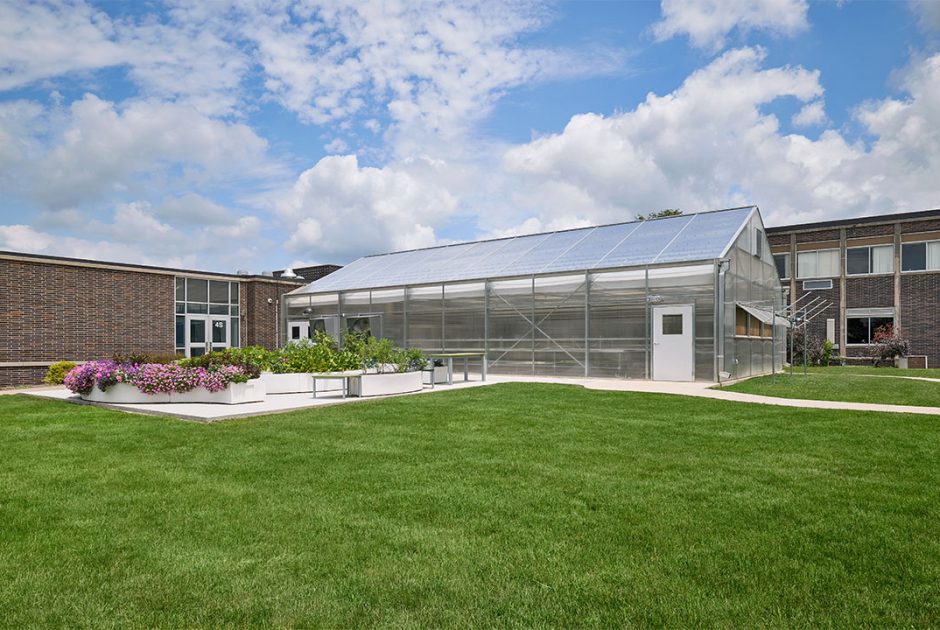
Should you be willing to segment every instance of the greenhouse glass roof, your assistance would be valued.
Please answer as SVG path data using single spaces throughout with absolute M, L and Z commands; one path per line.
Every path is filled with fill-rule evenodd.
M 363 257 L 308 285 L 291 292 L 295 294 L 318 293 L 539 274 L 627 267 L 717 259 L 725 254 L 756 207 L 750 206 L 680 216 L 449 245 Z

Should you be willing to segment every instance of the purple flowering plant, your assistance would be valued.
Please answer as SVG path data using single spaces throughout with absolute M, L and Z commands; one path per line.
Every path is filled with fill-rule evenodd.
M 140 364 L 118 363 L 112 360 L 89 361 L 71 370 L 65 377 L 64 383 L 69 390 L 86 396 L 96 386 L 102 391 L 117 383 L 127 383 L 135 385 L 139 391 L 148 395 L 182 393 L 201 387 L 211 392 L 223 391 L 232 382 L 247 382 L 249 376 L 244 369 L 238 366 L 228 365 L 207 368 L 203 367 L 187 367 L 172 363 L 167 364 L 149 363 Z

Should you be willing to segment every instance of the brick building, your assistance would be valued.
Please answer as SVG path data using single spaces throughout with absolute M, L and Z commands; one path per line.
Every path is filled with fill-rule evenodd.
M 771 248 L 784 287 L 789 286 L 791 302 L 809 292 L 821 296 L 831 305 L 810 324 L 810 333 L 833 341 L 840 355 L 852 357 L 867 356 L 869 344 L 876 329 L 885 324 L 896 324 L 911 341 L 911 355 L 927 357 L 928 366 L 940 366 L 940 329 L 936 323 L 940 312 L 940 210 L 916 212 L 766 228 Z
M 279 310 L 282 295 L 337 268 L 332 265 L 297 269 L 294 277 L 283 276 L 281 271 L 268 275 L 226 274 L 8 252 L 0 252 L 0 387 L 40 382 L 48 365 L 62 359 L 81 361 L 120 354 L 147 353 L 194 355 L 226 346 L 257 345 L 273 348 L 284 338 Z

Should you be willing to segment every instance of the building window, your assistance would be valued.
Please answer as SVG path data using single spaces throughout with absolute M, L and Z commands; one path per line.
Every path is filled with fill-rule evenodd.
M 894 317 L 883 314 L 873 315 L 860 315 L 847 316 L 846 321 L 846 331 L 847 343 L 860 345 L 871 344 L 877 330 L 885 325 L 894 325 Z
M 773 330 L 771 325 L 763 322 L 740 306 L 736 306 L 735 313 L 735 336 L 742 337 L 769 338 L 773 338 Z
M 833 288 L 833 283 L 831 279 L 825 280 L 807 280 L 803 282 L 803 291 L 818 290 L 829 290 Z
M 175 331 L 176 349 L 178 353 L 186 353 L 186 321 L 196 319 L 206 321 L 211 318 L 215 343 L 223 343 L 224 332 L 227 326 L 229 333 L 228 343 L 233 347 L 238 347 L 240 343 L 239 308 L 239 282 L 234 282 L 196 278 L 175 277 L 175 297 L 176 327 Z M 205 340 L 197 331 L 197 338 Z M 199 316 L 189 318 L 185 314 Z M 191 330 L 190 342 L 194 341 Z
M 930 241 L 926 242 L 906 243 L 902 244 L 902 271 L 913 271 L 940 270 L 940 241 Z
M 894 249 L 892 245 L 855 247 L 846 249 L 846 275 L 852 275 L 883 274 L 894 273 Z
M 779 276 L 781 280 L 789 279 L 789 254 L 785 253 L 773 255 L 774 260 Z
M 763 250 L 764 234 L 760 229 L 755 228 L 754 233 L 754 255 L 759 258 L 762 258 L 763 254 Z
M 839 249 L 798 252 L 797 257 L 797 278 L 803 278 L 826 277 L 835 277 L 839 276 Z

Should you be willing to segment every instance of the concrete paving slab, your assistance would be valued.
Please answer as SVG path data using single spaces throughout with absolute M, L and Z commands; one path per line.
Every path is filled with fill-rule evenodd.
M 479 375 L 471 375 L 471 381 L 455 381 L 453 385 L 438 385 L 434 388 L 426 387 L 423 391 L 400 395 L 409 396 L 503 383 L 531 382 L 572 385 L 598 390 L 655 393 L 698 397 L 735 402 L 801 408 L 907 413 L 940 416 L 940 408 L 833 401 L 780 398 L 733 392 L 718 388 L 709 382 L 682 383 L 678 382 L 637 381 L 601 378 L 570 378 L 512 375 L 497 375 L 489 373 L 486 382 L 479 381 Z M 86 404 L 94 404 L 127 412 L 174 417 L 202 422 L 207 422 L 280 413 L 301 409 L 359 402 L 389 397 L 342 398 L 337 394 L 320 394 L 314 399 L 311 394 L 287 394 L 269 395 L 264 402 L 235 405 L 203 404 L 167 404 L 111 405 L 85 402 L 64 388 L 20 391 L 24 394 Z

